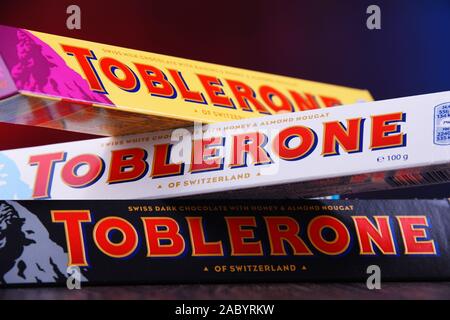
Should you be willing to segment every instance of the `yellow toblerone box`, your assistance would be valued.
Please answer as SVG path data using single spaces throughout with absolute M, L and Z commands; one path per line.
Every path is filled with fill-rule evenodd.
M 0 121 L 43 126 L 75 131 L 108 135 L 127 134 L 189 126 L 194 122 L 209 123 L 228 121 L 273 114 L 316 109 L 373 100 L 368 91 L 269 74 L 118 47 L 21 29 L 0 26 L 0 61 L 0 96 L 4 98 L 0 106 Z

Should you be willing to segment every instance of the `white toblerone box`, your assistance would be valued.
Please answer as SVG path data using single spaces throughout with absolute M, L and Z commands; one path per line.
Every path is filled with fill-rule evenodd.
M 439 93 L 366 103 L 362 105 L 347 106 L 214 124 L 197 128 L 83 141 L 0 152 L 0 197 L 4 199 L 114 199 L 179 197 L 196 195 L 214 197 L 312 197 L 445 182 L 450 181 L 450 92 Z

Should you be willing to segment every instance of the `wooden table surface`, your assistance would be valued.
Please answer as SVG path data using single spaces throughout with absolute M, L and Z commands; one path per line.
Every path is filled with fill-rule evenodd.
M 450 299 L 450 282 L 393 282 L 383 283 L 381 290 L 368 290 L 364 283 L 299 283 L 277 284 L 253 284 L 187 285 L 157 285 L 84 287 L 80 290 L 69 290 L 65 288 L 24 288 L 0 289 L 0 299 L 62 299 L 66 300 L 77 299 L 87 299 L 91 300 L 98 299 L 175 299 L 189 300 L 204 299 L 211 300 L 222 299 L 226 300 L 255 299 L 355 299 Z

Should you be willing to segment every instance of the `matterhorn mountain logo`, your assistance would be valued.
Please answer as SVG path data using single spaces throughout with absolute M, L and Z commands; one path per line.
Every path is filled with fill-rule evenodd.
M 65 282 L 68 276 L 66 272 L 68 259 L 62 247 L 57 244 L 50 239 L 48 231 L 36 216 L 24 207 L 16 202 L 10 201 L 0 201 L 0 284 L 10 284 L 40 283 Z M 87 281 L 83 276 L 81 281 Z

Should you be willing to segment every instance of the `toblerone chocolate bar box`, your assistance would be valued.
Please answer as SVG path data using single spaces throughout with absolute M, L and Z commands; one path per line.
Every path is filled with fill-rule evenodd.
M 224 201 L 162 200 L 34 201 L 0 201 L 0 282 L 3 286 L 56 284 L 74 286 L 78 280 L 82 284 L 184 283 L 193 282 L 320 281 L 364 281 L 376 271 L 381 281 L 398 280 L 450 280 L 450 249 L 449 245 L 450 221 L 450 206 L 448 200 L 438 200 L 343 201 L 293 200 L 230 200 Z
M 211 123 L 258 117 L 265 115 L 331 107 L 336 105 L 351 104 L 362 101 L 373 101 L 368 91 L 303 80 L 167 56 L 21 29 L 0 26 L 0 99 L 0 121 L 40 126 L 103 135 L 122 135 L 191 126 L 194 122 Z
M 367 103 L 363 109 L 356 105 L 278 115 L 207 125 L 202 127 L 119 137 L 112 137 L 12 150 L 0 152 L 0 199 L 123 199 L 179 197 L 183 196 L 238 197 L 250 198 L 261 197 L 313 197 L 448 182 L 450 178 L 450 92 L 439 93 Z

